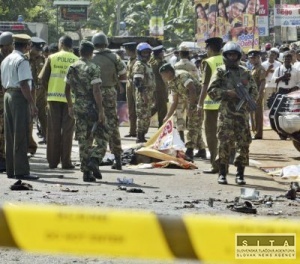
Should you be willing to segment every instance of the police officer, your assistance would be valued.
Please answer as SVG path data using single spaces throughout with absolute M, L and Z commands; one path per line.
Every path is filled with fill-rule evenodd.
M 133 78 L 136 91 L 136 103 L 137 125 L 137 138 L 136 143 L 141 143 L 146 142 L 145 136 L 148 131 L 150 125 L 151 113 L 151 106 L 153 102 L 153 94 L 155 86 L 155 81 L 152 68 L 149 63 L 151 56 L 152 48 L 147 42 L 143 42 L 138 44 L 136 49 L 137 51 L 137 60 L 133 67 Z
M 125 92 L 127 79 L 126 74 L 126 65 L 122 61 L 120 57 L 112 52 L 108 47 L 108 39 L 104 33 L 96 33 L 92 38 L 92 42 L 95 47 L 94 55 L 92 60 L 96 65 L 100 66 L 101 71 L 102 89 L 101 89 L 103 100 L 103 105 L 105 113 L 107 120 L 107 124 L 110 132 L 109 143 L 110 148 L 115 157 L 115 163 L 112 167 L 113 169 L 122 170 L 121 154 L 122 154 L 121 142 L 119 129 L 117 111 L 117 93 L 116 88 L 119 83 L 123 86 Z
M 42 39 L 37 37 L 31 37 L 31 46 L 29 52 L 25 54 L 25 55 L 29 61 L 31 68 L 33 79 L 33 88 L 32 93 L 38 109 L 38 117 L 41 127 L 39 132 L 44 139 L 42 143 L 44 142 L 46 135 L 46 94 L 45 89 L 41 89 L 41 82 L 38 78 L 38 75 L 43 67 L 44 63 L 44 58 L 41 53 L 44 46 L 46 42 Z M 37 144 L 33 138 L 32 134 L 33 132 L 33 119 L 30 123 L 29 140 L 29 147 L 28 152 L 32 155 L 36 153 L 37 148 Z
M 4 124 L 4 115 L 3 111 L 4 111 L 3 99 L 4 95 L 2 89 L 2 87 L 0 87 L 0 172 L 2 172 L 6 171 L 5 151 Z M 0 65 L 7 55 L 8 56 L 13 50 L 13 34 L 10 32 L 3 32 L 0 36 Z
M 42 70 L 39 75 L 39 77 L 42 81 L 44 87 L 48 87 L 47 96 L 47 158 L 50 169 L 55 169 L 61 161 L 62 169 L 74 169 L 74 166 L 71 161 L 71 155 L 74 126 L 74 119 L 71 118 L 68 113 L 68 106 L 65 94 L 65 84 L 64 79 L 66 75 L 68 67 L 79 59 L 77 56 L 73 54 L 72 46 L 73 42 L 72 38 L 68 36 L 62 36 L 59 40 L 59 49 L 60 51 L 49 56 Z
M 197 107 L 198 113 L 201 117 L 204 111 L 204 127 L 207 145 L 210 153 L 210 158 L 211 168 L 202 172 L 207 173 L 218 173 L 219 169 L 217 164 L 215 160 L 217 155 L 218 150 L 217 129 L 218 112 L 219 106 L 219 102 L 213 101 L 207 94 L 207 89 L 210 82 L 212 76 L 216 71 L 217 67 L 223 65 L 223 58 L 221 54 L 222 42 L 223 42 L 222 38 L 214 37 L 215 38 L 210 38 L 205 41 L 206 45 L 208 59 L 203 60 L 202 64 L 203 68 L 202 81 L 202 88 Z
M 224 65 L 217 68 L 216 74 L 212 76 L 208 90 L 208 94 L 212 100 L 220 102 L 218 121 L 218 133 L 219 147 L 218 151 L 219 159 L 219 173 L 218 184 L 227 184 L 226 176 L 227 176 L 230 157 L 232 146 L 236 149 L 234 164 L 237 167 L 236 182 L 239 186 L 245 184 L 244 175 L 245 166 L 249 165 L 249 148 L 251 141 L 251 135 L 249 121 L 249 114 L 247 102 L 243 104 L 240 110 L 236 110 L 236 106 L 240 101 L 236 92 L 237 83 L 242 83 L 243 87 L 249 94 L 251 98 L 255 101 L 258 95 L 257 87 L 250 71 L 240 65 L 240 61 L 242 54 L 242 49 L 236 42 L 227 42 L 223 48 L 223 55 Z
M 101 84 L 100 71 L 100 67 L 93 63 L 91 61 L 93 54 L 94 46 L 90 41 L 82 40 L 79 47 L 80 59 L 71 65 L 66 76 L 66 96 L 68 103 L 69 115 L 76 118 L 76 140 L 78 140 L 81 165 L 81 170 L 83 173 L 83 181 L 88 182 L 95 182 L 97 178 L 102 180 L 102 176 L 99 170 L 99 164 L 106 153 L 107 145 L 107 136 L 102 128 L 105 122 L 105 117 L 102 102 L 102 97 L 100 89 Z M 71 95 L 71 90 L 75 97 L 75 102 L 73 106 Z
M 152 52 L 153 50 L 153 55 L 150 60 L 149 63 L 151 65 L 155 79 L 155 83 L 154 100 L 155 100 L 154 105 L 151 110 L 151 116 L 153 116 L 156 112 L 158 115 L 158 124 L 160 128 L 163 124 L 163 120 L 167 113 L 168 91 L 167 87 L 161 76 L 159 72 L 159 68 L 164 64 L 168 62 L 164 59 L 164 46 L 160 45 L 156 47 L 153 47 Z
M 37 113 L 37 109 L 33 98 L 31 94 L 31 88 L 32 74 L 30 68 L 29 62 L 24 55 L 29 49 L 30 41 L 30 36 L 22 34 L 13 35 L 14 43 L 14 51 L 4 59 L 1 65 L 1 77 L 2 85 L 5 90 L 4 99 L 5 136 L 6 158 L 6 170 L 8 178 L 35 180 L 39 177 L 30 174 L 30 168 L 27 156 L 29 132 L 29 108 L 31 117 L 35 116 Z
M 177 106 L 180 97 L 183 103 L 187 105 L 187 115 L 188 119 L 187 126 L 188 133 L 187 134 L 187 141 L 185 145 L 187 149 L 185 153 L 188 159 L 193 160 L 193 154 L 194 148 L 196 148 L 199 136 L 200 136 L 201 130 L 199 129 L 200 119 L 197 113 L 197 104 L 200 93 L 201 87 L 200 81 L 196 79 L 193 75 L 186 71 L 182 70 L 175 70 L 169 63 L 163 65 L 159 70 L 162 77 L 168 83 L 168 87 L 171 91 L 173 101 L 167 114 L 165 118 L 164 117 L 164 122 L 168 120 L 173 114 Z
M 136 137 L 136 123 L 137 119 L 136 114 L 136 107 L 135 88 L 133 82 L 133 66 L 136 61 L 136 49 L 137 43 L 135 42 L 127 42 L 129 43 L 124 43 L 123 46 L 125 49 L 126 53 L 129 58 L 127 65 L 127 74 L 126 95 L 127 103 L 129 118 L 129 133 L 124 137 Z
M 252 139 L 256 140 L 264 138 L 263 137 L 263 103 L 266 81 L 266 72 L 264 68 L 261 64 L 261 59 L 260 54 L 261 54 L 259 50 L 251 49 L 248 52 L 248 56 L 249 60 L 253 67 L 251 73 L 254 80 L 258 88 L 258 91 L 259 95 L 256 104 L 256 108 L 255 112 L 251 113 L 251 118 L 252 130 L 255 134 Z

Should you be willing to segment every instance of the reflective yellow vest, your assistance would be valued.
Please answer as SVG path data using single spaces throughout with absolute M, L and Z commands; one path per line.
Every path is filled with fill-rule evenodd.
M 61 51 L 51 55 L 50 56 L 51 73 L 50 76 L 48 86 L 47 101 L 66 102 L 67 102 L 65 94 L 65 80 L 64 80 L 68 70 L 69 66 L 78 60 L 79 58 L 71 52 L 63 51 L 64 50 Z
M 218 55 L 209 58 L 205 60 L 208 64 L 210 67 L 212 74 L 213 75 L 216 71 L 217 67 L 218 67 L 224 64 L 222 55 Z M 208 110 L 218 110 L 220 105 L 220 103 L 214 101 L 207 95 L 204 101 L 203 108 L 203 109 Z

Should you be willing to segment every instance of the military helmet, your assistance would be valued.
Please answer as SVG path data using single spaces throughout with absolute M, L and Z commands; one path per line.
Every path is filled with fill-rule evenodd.
M 242 50 L 240 45 L 234 42 L 230 41 L 224 45 L 224 46 L 222 50 L 223 60 L 226 66 L 231 67 L 237 67 L 242 56 Z M 234 61 L 228 59 L 226 55 L 229 53 L 237 53 L 238 55 L 238 59 Z
M 0 36 L 0 45 L 11 45 L 13 42 L 13 33 L 6 31 L 8 32 L 3 32 Z
M 95 45 L 104 45 L 108 46 L 108 41 L 107 36 L 103 33 L 96 33 L 92 38 L 92 43 Z

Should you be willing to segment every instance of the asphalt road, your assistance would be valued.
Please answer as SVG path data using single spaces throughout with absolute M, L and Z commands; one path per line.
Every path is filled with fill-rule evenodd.
M 82 175 L 78 166 L 73 170 L 63 170 L 59 168 L 50 171 L 45 158 L 46 145 L 39 145 L 37 153 L 30 158 L 32 173 L 40 175 L 40 180 L 32 182 L 33 191 L 11 191 L 9 187 L 16 181 L 6 178 L 6 174 L 2 175 L 0 198 L 1 203 L 15 204 L 19 202 L 41 204 L 68 205 L 117 208 L 135 210 L 150 210 L 160 215 L 179 216 L 189 213 L 219 216 L 226 215 L 232 215 L 243 218 L 246 214 L 234 212 L 227 208 L 241 193 L 241 186 L 237 186 L 234 182 L 235 168 L 230 165 L 228 178 L 229 184 L 225 186 L 217 184 L 217 175 L 202 174 L 202 170 L 209 168 L 209 161 L 197 159 L 195 163 L 199 168 L 195 170 L 173 169 L 169 168 L 141 169 L 134 166 L 124 167 L 122 171 L 113 170 L 108 166 L 100 167 L 104 179 L 95 183 L 86 183 L 82 181 Z M 250 167 L 246 168 L 246 173 L 247 188 L 255 188 L 259 193 L 260 198 L 271 197 L 271 207 L 265 205 L 265 201 L 256 203 L 257 215 L 247 215 L 246 218 L 294 218 L 299 219 L 300 213 L 298 201 L 287 200 L 284 196 L 289 187 L 289 182 L 281 181 L 279 177 L 272 178 L 258 167 L 281 167 L 299 163 L 299 152 L 295 150 L 290 140 L 284 141 L 279 140 L 273 131 L 265 131 L 264 140 L 254 141 L 251 146 Z M 128 263 L 196 263 L 187 261 L 164 262 L 160 261 L 125 260 L 121 259 L 48 255 L 25 253 L 18 250 L 3 248 L 0 252 L 0 263 Z M 119 190 L 118 178 L 132 179 L 133 183 L 127 186 L 143 189 L 144 193 L 130 193 Z M 74 142 L 72 161 L 78 164 L 79 159 L 77 142 Z M 122 138 L 123 149 L 134 144 L 135 140 Z M 124 136 L 127 132 L 128 128 L 121 127 L 121 135 Z M 209 203 L 210 197 L 214 200 L 213 207 Z M 156 129 L 152 128 L 148 136 L 152 135 Z

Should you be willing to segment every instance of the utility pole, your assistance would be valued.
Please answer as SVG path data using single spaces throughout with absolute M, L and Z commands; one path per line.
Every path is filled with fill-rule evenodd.
M 120 25 L 121 9 L 121 0 L 117 0 L 117 6 L 116 10 L 117 8 L 116 13 L 117 14 L 116 21 L 116 30 L 115 35 L 118 36 L 119 36 L 120 30 Z

